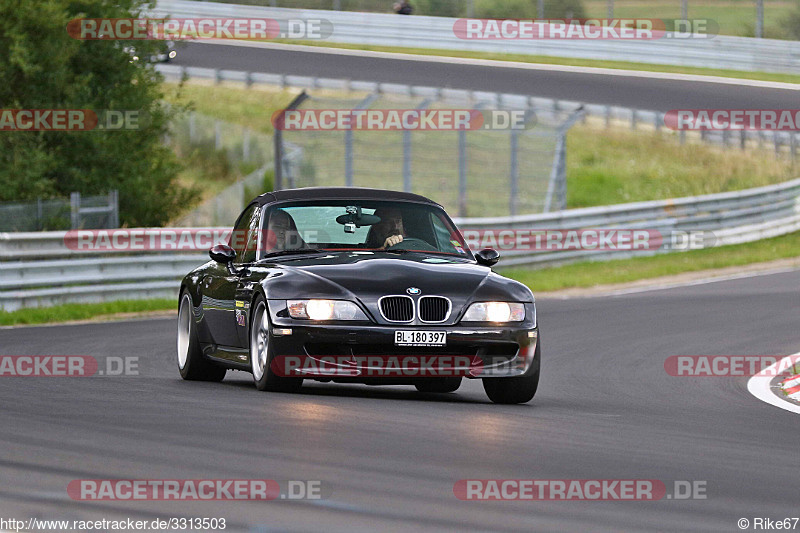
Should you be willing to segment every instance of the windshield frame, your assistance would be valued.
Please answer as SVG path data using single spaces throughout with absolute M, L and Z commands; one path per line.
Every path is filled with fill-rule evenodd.
M 335 206 L 339 204 L 343 207 L 351 203 L 359 205 L 364 203 L 371 204 L 382 204 L 391 205 L 404 204 L 426 208 L 440 216 L 446 223 L 450 225 L 457 236 L 464 253 L 423 250 L 403 250 L 408 253 L 425 254 L 455 258 L 475 262 L 476 260 L 472 251 L 467 244 L 460 230 L 449 216 L 443 207 L 436 203 L 410 200 L 362 198 L 356 197 L 347 199 L 337 198 L 290 199 L 266 203 L 262 204 L 261 220 L 259 225 L 262 235 L 266 235 L 267 227 L 271 213 L 276 209 L 289 206 L 296 207 L 320 205 L 321 206 L 328 205 Z M 329 253 L 356 252 L 368 252 L 378 254 L 388 254 L 396 257 L 403 254 L 397 254 L 398 250 L 385 250 L 373 248 L 353 247 L 324 248 L 320 247 L 315 249 Z M 259 239 L 257 261 L 271 258 L 266 256 L 271 252 L 267 252 Z

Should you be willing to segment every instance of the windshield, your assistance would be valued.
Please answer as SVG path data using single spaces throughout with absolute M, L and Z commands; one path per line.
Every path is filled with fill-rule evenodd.
M 472 259 L 471 254 L 461 235 L 440 207 L 409 202 L 357 200 L 331 200 L 323 201 L 282 203 L 271 207 L 264 216 L 264 251 L 267 255 L 288 250 L 364 251 L 415 252 L 446 254 Z

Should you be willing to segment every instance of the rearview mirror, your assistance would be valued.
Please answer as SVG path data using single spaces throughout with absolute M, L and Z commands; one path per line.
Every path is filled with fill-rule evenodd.
M 486 248 L 476 253 L 475 256 L 478 263 L 487 266 L 493 266 L 499 261 L 500 255 L 496 250 L 490 248 Z
M 209 252 L 210 257 L 215 261 L 224 265 L 229 265 L 235 260 L 236 252 L 231 247 L 226 244 L 216 244 Z

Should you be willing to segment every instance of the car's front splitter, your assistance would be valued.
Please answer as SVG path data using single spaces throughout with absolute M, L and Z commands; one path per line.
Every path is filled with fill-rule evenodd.
M 404 327 L 388 327 L 372 325 L 299 325 L 294 321 L 278 319 L 273 323 L 272 338 L 274 356 L 270 367 L 278 376 L 318 379 L 389 380 L 437 377 L 463 377 L 470 378 L 525 376 L 533 366 L 538 340 L 538 329 L 532 324 L 515 327 L 466 328 L 457 326 L 435 328 L 447 332 L 447 343 L 443 346 L 396 346 L 395 331 Z

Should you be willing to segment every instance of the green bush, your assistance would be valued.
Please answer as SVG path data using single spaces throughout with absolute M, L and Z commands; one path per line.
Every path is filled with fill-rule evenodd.
M 77 18 L 137 18 L 150 3 L 140 0 L 3 0 L 0 5 L 0 101 L 4 109 L 74 109 L 139 111 L 140 129 L 123 131 L 98 130 L 75 132 L 33 131 L 7 132 L 0 136 L 0 201 L 20 201 L 52 197 L 67 197 L 73 190 L 85 195 L 104 194 L 115 188 L 119 193 L 121 223 L 133 226 L 161 225 L 170 219 L 188 200 L 190 192 L 175 181 L 180 165 L 173 151 L 163 143 L 170 118 L 179 110 L 162 105 L 161 78 L 147 60 L 163 45 L 156 41 L 139 40 L 134 42 L 140 61 L 132 61 L 123 41 L 72 39 L 66 31 L 68 22 Z
M 475 17 L 480 18 L 492 18 L 501 19 L 512 18 L 529 19 L 538 17 L 538 0 L 475 0 Z M 585 18 L 585 11 L 581 0 L 544 0 L 544 17 L 551 19 L 576 18 Z
M 245 204 L 243 208 L 254 198 L 266 192 L 270 192 L 274 190 L 274 170 L 271 168 L 265 170 L 261 185 L 256 187 L 245 187 L 244 198 Z
M 783 27 L 789 39 L 796 40 L 800 40 L 800 5 L 798 5 L 783 22 Z
M 462 0 L 409 0 L 414 8 L 414 14 L 447 17 L 460 17 L 466 15 L 466 3 Z
M 263 192 L 269 192 L 274 190 L 274 169 L 270 168 L 265 170 L 263 178 Z

